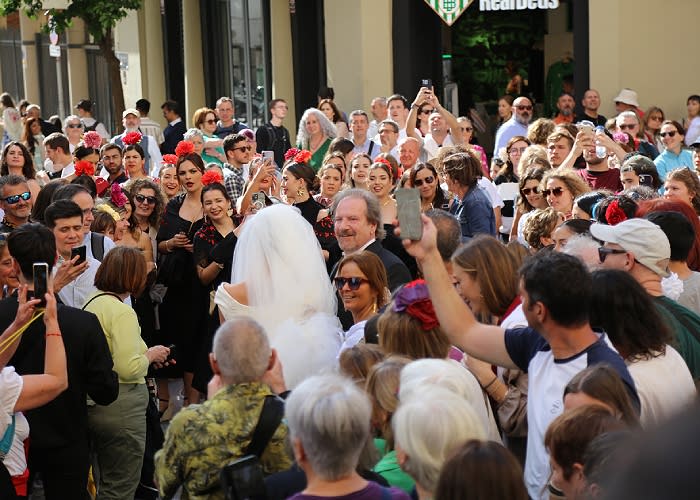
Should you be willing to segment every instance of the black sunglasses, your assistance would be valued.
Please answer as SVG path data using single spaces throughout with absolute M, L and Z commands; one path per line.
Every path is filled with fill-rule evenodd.
M 616 249 L 611 248 L 607 247 L 599 247 L 598 250 L 599 260 L 602 264 L 603 263 L 608 255 L 613 254 L 622 254 L 626 253 L 626 250 Z
M 562 195 L 564 191 L 565 190 L 561 187 L 555 187 L 557 188 L 550 189 L 546 189 L 542 191 L 542 195 L 546 197 L 550 195 L 551 194 L 556 197 L 558 197 Z
M 530 193 L 537 194 L 539 190 L 540 189 L 536 186 L 532 188 L 523 188 L 521 191 L 522 194 L 526 196 L 532 194 Z M 560 189 L 562 188 L 557 188 Z
M 429 176 L 424 179 L 416 179 L 413 184 L 417 187 L 421 187 L 424 183 L 428 185 L 432 184 L 435 180 L 434 176 Z
M 157 198 L 153 196 L 147 196 L 139 194 L 138 194 L 134 196 L 134 198 L 138 203 L 143 203 L 145 202 L 150 205 L 155 205 L 157 201 Z
M 4 199 L 5 202 L 11 205 L 17 204 L 20 200 L 21 199 L 25 201 L 28 201 L 31 197 L 31 193 L 29 192 L 25 192 L 20 194 L 6 197 Z
M 676 131 L 670 131 L 668 132 L 662 132 L 659 134 L 661 138 L 668 136 L 672 138 L 673 136 L 674 138 L 677 133 Z
M 357 277 L 351 277 L 347 278 L 341 277 L 335 277 L 334 280 L 335 287 L 340 290 L 347 284 L 350 290 L 358 290 L 360 286 L 364 283 L 368 283 L 368 280 L 363 278 Z
M 250 151 L 252 150 L 252 146 L 243 146 L 239 147 L 233 148 L 233 150 Z

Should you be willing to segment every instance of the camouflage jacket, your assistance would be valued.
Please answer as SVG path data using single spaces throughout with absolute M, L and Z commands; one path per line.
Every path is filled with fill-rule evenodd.
M 182 410 L 173 418 L 167 431 L 163 449 L 157 452 L 155 458 L 155 476 L 163 498 L 171 498 L 182 485 L 181 500 L 210 499 L 223 499 L 224 495 L 220 485 L 219 474 L 223 466 L 243 456 L 244 451 L 250 442 L 261 412 L 265 397 L 272 394 L 268 386 L 262 383 L 254 382 L 226 386 L 211 399 L 200 405 L 192 405 Z M 268 444 L 261 458 L 261 464 L 266 475 L 288 469 L 293 462 L 285 447 L 288 430 L 283 420 Z

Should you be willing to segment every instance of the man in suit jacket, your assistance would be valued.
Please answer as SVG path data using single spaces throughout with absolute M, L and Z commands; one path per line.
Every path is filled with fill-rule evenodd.
M 176 101 L 168 100 L 161 107 L 164 117 L 168 121 L 168 125 L 163 131 L 164 142 L 160 146 L 161 154 L 174 154 L 178 142 L 182 141 L 187 128 L 181 117 L 179 109 L 179 105 Z
M 68 388 L 53 401 L 39 408 L 25 412 L 30 425 L 31 446 L 29 456 L 29 469 L 42 475 L 46 499 L 86 499 L 89 456 L 87 422 L 87 397 L 97 404 L 108 405 L 117 398 L 119 387 L 107 341 L 99 322 L 94 314 L 66 306 L 58 306 L 58 320 L 66 349 L 68 380 Z M 33 263 L 48 262 L 49 276 L 57 253 L 53 235 L 49 229 L 39 224 L 25 224 L 14 231 L 8 238 L 8 245 L 15 271 L 21 282 L 28 285 L 29 290 L 33 290 Z M 44 373 L 45 327 L 43 321 L 35 321 L 24 333 L 17 349 L 9 364 L 21 375 Z M 0 301 L 0 328 L 5 329 L 14 319 L 19 304 L 15 295 Z
M 369 251 L 376 254 L 385 266 L 390 290 L 392 291 L 411 280 L 411 275 L 406 265 L 394 254 L 382 246 L 380 242 L 383 238 L 385 233 L 381 220 L 381 211 L 378 200 L 375 195 L 366 190 L 354 188 L 342 191 L 336 195 L 332 209 L 335 225 L 335 234 L 340 248 L 345 255 L 362 251 Z M 344 309 L 342 301 L 338 300 L 338 315 L 345 329 L 352 325 L 352 319 Z M 336 263 L 331 272 L 331 279 L 335 277 L 338 268 Z

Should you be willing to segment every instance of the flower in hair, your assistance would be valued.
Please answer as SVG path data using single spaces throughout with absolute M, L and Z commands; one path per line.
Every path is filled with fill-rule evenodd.
M 613 135 L 613 140 L 616 142 L 626 144 L 628 143 L 629 139 L 626 133 L 620 132 L 615 132 L 611 135 Z
M 174 154 L 166 154 L 162 156 L 163 160 L 163 165 L 176 165 L 178 160 L 178 156 Z
M 175 149 L 175 153 L 177 157 L 181 157 L 189 154 L 194 153 L 194 144 L 189 141 L 183 140 L 178 143 Z
M 294 157 L 294 162 L 297 163 L 306 163 L 311 159 L 312 155 L 310 151 L 306 150 L 300 150 Z
M 110 200 L 113 205 L 119 208 L 124 207 L 128 201 L 128 199 L 122 190 L 120 185 L 118 183 L 114 183 L 111 187 L 110 194 Z
M 392 167 L 390 162 L 385 158 L 377 158 L 372 161 L 375 163 L 381 163 L 385 165 L 391 169 Z
M 298 148 L 291 148 L 285 152 L 284 157 L 285 161 L 287 161 L 295 157 L 300 151 Z
M 201 179 L 202 184 L 205 185 L 216 183 L 222 184 L 223 180 L 222 176 L 215 170 L 210 170 L 205 172 Z
M 102 141 L 101 137 L 98 132 L 93 131 L 89 131 L 84 134 L 83 138 L 83 142 L 86 147 L 93 149 L 99 149 L 101 145 Z
M 128 132 L 124 137 L 122 141 L 125 145 L 134 145 L 140 143 L 142 138 L 142 134 L 136 131 L 132 132 Z
M 87 160 L 80 160 L 75 163 L 74 168 L 75 166 L 75 172 L 76 176 L 86 175 L 89 176 L 93 176 L 95 173 L 95 165 Z
M 400 289 L 395 295 L 393 305 L 393 312 L 405 312 L 420 322 L 423 330 L 428 331 L 440 326 L 437 318 L 429 295 L 427 286 L 425 281 L 421 279 L 412 281 Z
M 628 219 L 628 217 L 619 205 L 618 200 L 613 200 L 608 206 L 605 212 L 605 218 L 609 225 L 615 225 Z

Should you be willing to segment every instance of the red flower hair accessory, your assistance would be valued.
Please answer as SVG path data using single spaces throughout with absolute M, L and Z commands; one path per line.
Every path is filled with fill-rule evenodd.
M 605 218 L 609 225 L 615 225 L 628 219 L 628 218 L 624 211 L 619 206 L 618 200 L 613 200 L 608 206 L 605 213 Z
M 83 142 L 86 147 L 93 149 L 99 149 L 101 145 L 102 141 L 102 137 L 97 132 L 93 131 L 89 131 L 84 134 L 83 138 Z
M 142 134 L 136 131 L 132 132 L 128 132 L 124 137 L 122 141 L 125 145 L 134 145 L 140 143 L 142 138 Z
M 298 148 L 291 148 L 285 152 L 284 157 L 284 161 L 288 161 L 296 156 L 300 151 Z
M 183 140 L 178 143 L 175 149 L 175 153 L 178 158 L 195 152 L 193 143 L 189 141 Z
M 128 199 L 122 190 L 120 185 L 118 183 L 114 183 L 111 187 L 110 194 L 110 200 L 112 204 L 119 208 L 124 207 L 128 201 Z
M 202 184 L 205 185 L 216 183 L 222 184 L 223 180 L 222 176 L 215 170 L 209 170 L 204 173 L 201 179 Z
M 306 163 L 311 159 L 312 155 L 310 151 L 306 150 L 300 150 L 294 157 L 293 161 L 296 163 Z
M 178 160 L 178 156 L 174 154 L 166 154 L 162 156 L 163 160 L 163 165 L 176 165 Z
M 613 135 L 613 140 L 616 142 L 626 144 L 630 141 L 627 134 L 622 132 L 615 132 L 611 135 Z
M 427 286 L 425 281 L 421 279 L 412 281 L 400 289 L 395 295 L 393 305 L 393 312 L 404 312 L 420 321 L 423 330 L 428 331 L 440 326 L 437 318 L 429 295 Z
M 391 164 L 387 159 L 383 158 L 377 158 L 373 160 L 373 163 L 381 163 L 385 165 L 391 169 L 392 168 Z
M 84 160 L 80 160 L 75 163 L 75 173 L 77 177 L 82 175 L 93 176 L 95 173 L 95 165 L 88 161 Z

